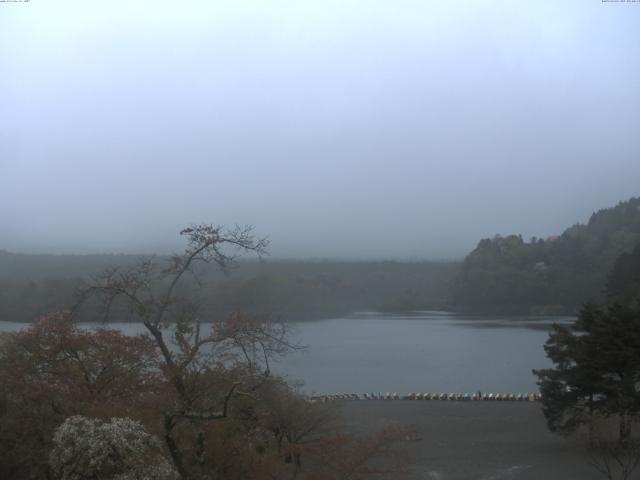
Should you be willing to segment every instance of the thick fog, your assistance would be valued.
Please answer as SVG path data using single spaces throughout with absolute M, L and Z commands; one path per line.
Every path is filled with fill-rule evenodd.
M 162 252 L 180 247 L 177 230 L 192 223 L 252 224 L 270 238 L 273 257 L 445 258 L 462 257 L 482 237 L 511 233 L 547 237 L 578 221 L 586 221 L 591 212 L 640 193 L 640 3 L 577 1 L 314 1 L 34 1 L 0 5 L 0 249 L 21 252 Z

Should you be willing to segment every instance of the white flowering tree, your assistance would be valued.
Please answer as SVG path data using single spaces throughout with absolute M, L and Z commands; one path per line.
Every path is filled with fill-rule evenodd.
M 163 455 L 158 439 L 146 432 L 141 424 L 128 418 L 112 418 L 108 421 L 80 416 L 71 416 L 56 431 L 54 437 L 54 447 L 50 455 L 50 464 L 54 477 L 60 480 L 86 480 L 93 479 L 116 480 L 174 480 L 180 478 L 170 463 Z

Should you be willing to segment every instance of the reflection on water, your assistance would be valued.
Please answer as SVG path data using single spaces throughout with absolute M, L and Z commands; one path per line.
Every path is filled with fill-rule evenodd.
M 554 322 L 566 323 L 574 319 L 567 317 L 511 317 L 460 315 L 437 311 L 426 311 L 407 314 L 385 314 L 373 312 L 358 312 L 348 317 L 312 322 L 293 323 L 294 340 L 308 347 L 303 351 L 297 352 L 277 362 L 272 369 L 292 380 L 304 381 L 304 390 L 310 393 L 419 392 L 524 392 L 536 390 L 535 380 L 531 373 L 531 369 L 549 366 L 543 348 L 549 329 Z M 112 325 L 126 333 L 132 334 L 144 331 L 142 324 L 124 323 Z M 0 322 L 0 330 L 17 330 L 25 325 L 11 322 Z

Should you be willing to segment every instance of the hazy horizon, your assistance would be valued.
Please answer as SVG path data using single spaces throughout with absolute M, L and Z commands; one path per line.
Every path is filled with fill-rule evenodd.
M 640 194 L 640 4 L 593 1 L 535 2 L 311 1 L 307 2 L 242 0 L 189 3 L 115 0 L 101 4 L 79 1 L 0 3 L 0 82 L 0 250 L 22 253 L 166 253 L 180 249 L 179 229 L 195 223 L 252 224 L 257 235 L 271 238 L 271 259 L 460 259 L 481 239 L 498 234 L 546 237 L 588 220 L 590 213 Z
M 300 261 L 319 262 L 346 261 L 361 262 L 378 261 L 383 262 L 387 261 L 396 262 L 453 262 L 462 261 L 467 254 L 471 252 L 480 240 L 497 236 L 521 235 L 526 243 L 532 237 L 526 237 L 518 232 L 498 233 L 479 238 L 475 242 L 468 250 L 459 255 L 445 256 L 416 256 L 386 255 L 369 256 L 356 255 L 312 256 L 306 255 L 296 256 L 292 255 L 272 254 L 271 241 L 268 235 L 262 235 L 254 229 L 256 236 L 261 238 L 266 237 L 269 243 L 266 253 L 261 257 L 249 254 L 239 256 L 236 261 L 263 261 L 296 262 Z M 183 239 L 178 232 L 174 232 L 174 246 L 169 246 L 170 241 L 165 243 L 159 250 L 153 250 L 148 247 L 154 243 L 150 241 L 146 249 L 122 251 L 110 251 L 106 250 L 84 251 L 63 250 L 55 251 L 43 249 L 25 250 L 10 250 L 0 246 L 0 252 L 19 255 L 88 256 L 96 255 L 115 256 L 127 256 L 170 255 L 181 252 L 185 244 Z M 602 208 L 598 208 L 592 212 L 584 219 L 568 225 L 556 234 L 561 234 L 565 229 L 577 224 L 586 224 L 591 214 Z M 532 235 L 532 236 L 544 239 L 548 237 Z M 602 209 L 610 208 L 616 205 L 608 205 Z M 234 226 L 220 225 L 225 228 Z

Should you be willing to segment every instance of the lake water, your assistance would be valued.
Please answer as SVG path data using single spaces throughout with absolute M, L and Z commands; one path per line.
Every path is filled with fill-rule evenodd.
M 308 393 L 342 393 L 395 392 L 402 394 L 413 392 L 526 392 L 537 390 L 531 369 L 550 366 L 543 349 L 549 329 L 554 322 L 563 323 L 573 320 L 566 317 L 499 317 L 458 315 L 445 312 L 430 311 L 399 315 L 363 312 L 340 318 L 311 322 L 293 323 L 292 339 L 308 347 L 276 362 L 272 369 L 292 380 L 304 381 L 303 390 Z M 126 323 L 112 325 L 128 333 L 138 333 L 144 330 L 141 324 Z M 14 330 L 24 327 L 24 323 L 0 322 L 0 330 Z

